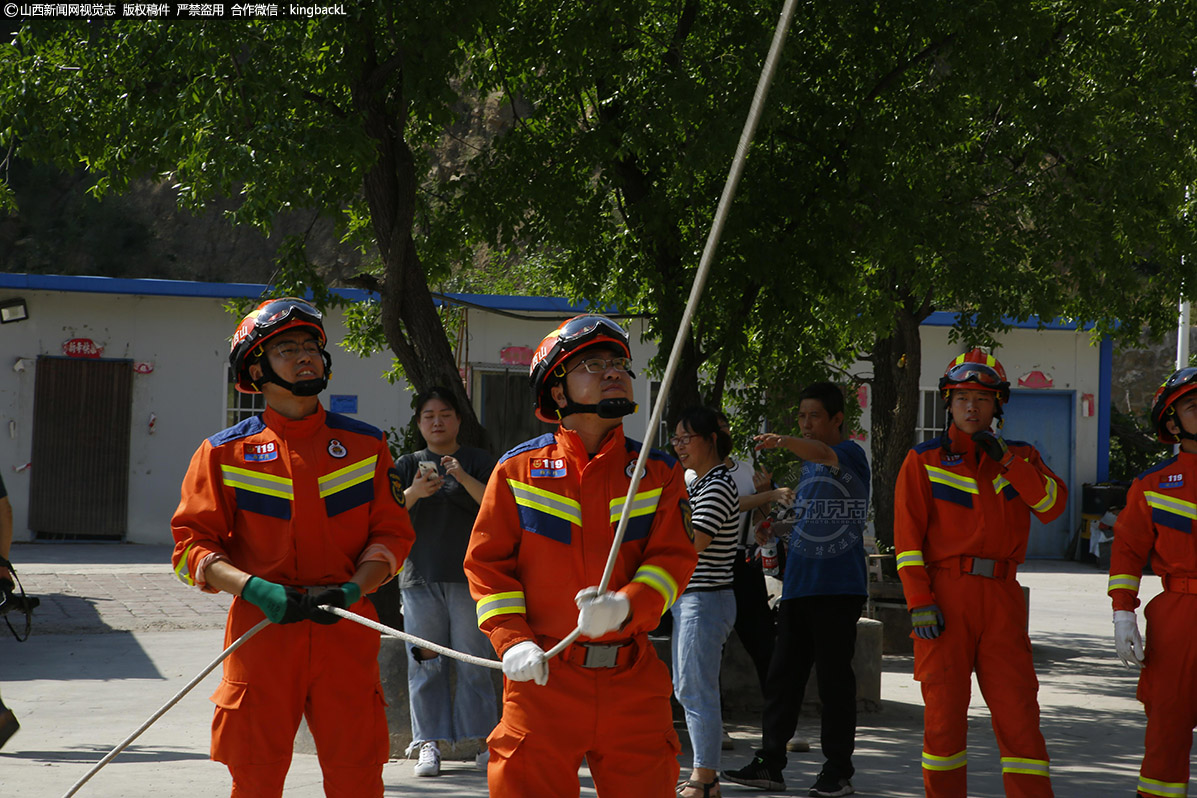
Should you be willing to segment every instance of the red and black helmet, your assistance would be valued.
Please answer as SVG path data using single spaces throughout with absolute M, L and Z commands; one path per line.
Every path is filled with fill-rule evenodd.
M 229 360 L 235 374 L 237 390 L 246 393 L 259 393 L 260 389 L 249 375 L 248 366 L 263 356 L 263 343 L 282 332 L 299 328 L 308 328 L 314 334 L 322 349 L 326 346 L 327 338 L 324 330 L 322 312 L 304 300 L 292 297 L 286 297 L 264 301 L 243 319 L 232 337 Z M 328 356 L 325 352 L 326 366 L 325 383 L 329 374 L 330 365 Z
M 591 314 L 576 316 L 564 322 L 542 340 L 532 359 L 529 372 L 536 416 L 543 421 L 554 423 L 560 421 L 560 412 L 550 394 L 550 388 L 565 377 L 564 364 L 571 356 L 585 349 L 606 344 L 620 352 L 624 357 L 631 358 L 628 333 L 614 321 L 602 315 Z
M 958 356 L 949 363 L 937 386 L 947 401 L 949 391 L 958 388 L 966 388 L 992 391 L 998 394 L 999 403 L 1008 402 L 1010 397 L 1010 385 L 1003 367 L 995 357 L 978 348 L 974 348 Z
M 1175 372 L 1157 389 L 1153 397 L 1151 409 L 1151 420 L 1158 440 L 1165 443 L 1174 444 L 1179 443 L 1181 438 L 1189 438 L 1197 440 L 1197 436 L 1185 432 L 1175 414 L 1174 404 L 1183 395 L 1197 388 L 1197 367 L 1186 367 Z M 1170 417 L 1181 430 L 1179 436 L 1169 432 L 1165 423 Z

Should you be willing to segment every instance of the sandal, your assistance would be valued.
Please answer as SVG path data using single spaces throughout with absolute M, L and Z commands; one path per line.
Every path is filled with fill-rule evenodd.
M 683 781 L 677 787 L 676 791 L 678 796 L 682 798 L 686 798 L 685 793 L 686 789 L 702 790 L 701 797 L 695 796 L 690 798 L 721 798 L 721 794 L 718 776 L 713 781 L 707 783 L 690 780 Z

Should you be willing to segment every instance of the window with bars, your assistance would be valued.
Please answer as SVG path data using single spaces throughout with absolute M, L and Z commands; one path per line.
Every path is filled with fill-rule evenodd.
M 253 394 L 242 393 L 235 389 L 235 376 L 230 366 L 227 370 L 226 403 L 226 425 L 230 427 L 263 411 L 266 406 L 264 397 L 261 393 Z
M 920 393 L 919 414 L 915 432 L 914 445 L 937 437 L 942 433 L 947 419 L 947 412 L 938 389 L 922 389 Z

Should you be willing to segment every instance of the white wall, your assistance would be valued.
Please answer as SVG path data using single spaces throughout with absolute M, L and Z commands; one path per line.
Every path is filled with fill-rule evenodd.
M 18 373 L 12 367 L 19 357 L 35 361 L 39 355 L 61 356 L 63 343 L 72 338 L 89 338 L 104 349 L 102 357 L 153 363 L 152 374 L 134 374 L 127 541 L 141 543 L 169 543 L 169 521 L 179 499 L 179 487 L 191 456 L 203 439 L 225 427 L 225 379 L 229 339 L 239 320 L 223 310 L 224 300 L 214 298 L 143 296 L 46 291 L 3 291 L 0 300 L 19 295 L 28 302 L 29 320 L 0 326 L 0 456 L 0 469 L 14 509 L 14 539 L 29 540 L 32 536 L 27 527 L 30 471 L 13 470 L 32 460 L 35 363 Z M 328 393 L 358 395 L 358 411 L 354 417 L 383 429 L 405 425 L 410 417 L 409 400 L 401 385 L 392 386 L 380 377 L 392 364 L 389 353 L 362 360 L 338 348 L 345 331 L 338 311 L 330 312 L 327 327 L 335 372 Z M 157 415 L 153 434 L 149 433 L 149 415 Z

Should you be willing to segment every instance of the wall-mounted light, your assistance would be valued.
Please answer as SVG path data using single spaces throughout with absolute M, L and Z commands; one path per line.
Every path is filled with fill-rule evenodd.
M 20 321 L 28 319 L 28 315 L 26 303 L 23 298 L 14 298 L 9 300 L 0 301 L 0 323 L 7 323 Z

